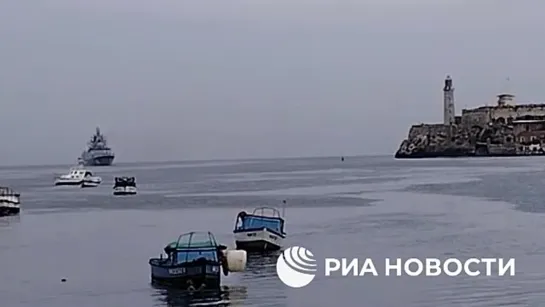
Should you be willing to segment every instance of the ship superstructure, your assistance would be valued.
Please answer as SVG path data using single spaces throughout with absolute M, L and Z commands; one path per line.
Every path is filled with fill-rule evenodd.
M 80 155 L 79 162 L 87 166 L 108 166 L 112 164 L 115 157 L 114 153 L 110 147 L 108 147 L 106 139 L 104 135 L 100 133 L 100 129 L 98 126 L 95 133 L 87 144 L 87 149 Z

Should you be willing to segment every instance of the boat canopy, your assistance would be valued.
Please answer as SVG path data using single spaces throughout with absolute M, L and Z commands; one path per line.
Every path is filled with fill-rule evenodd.
M 258 208 L 255 208 L 253 211 L 252 215 L 259 216 L 270 217 L 281 218 L 280 213 L 277 209 L 269 207 L 262 207 Z
M 179 236 L 178 240 L 169 244 L 165 248 L 165 252 L 175 250 L 192 250 L 213 249 L 217 249 L 218 245 L 213 234 L 209 232 L 191 232 Z
M 284 227 L 284 220 L 280 217 L 280 213 L 274 208 L 263 207 L 261 208 L 256 208 L 251 215 L 244 212 L 239 213 L 235 230 L 246 230 L 261 229 L 266 228 L 275 231 L 279 233 L 283 233 Z
M 238 230 L 260 229 L 267 228 L 275 231 L 281 233 L 283 232 L 283 220 L 278 218 L 267 217 L 259 216 L 248 215 L 243 218 L 236 228 Z
M 192 232 L 179 236 L 178 240 L 167 245 L 164 250 L 173 265 L 189 263 L 195 261 L 202 261 L 204 260 L 214 262 L 219 262 L 218 248 L 222 248 L 217 243 L 212 233 L 208 232 Z

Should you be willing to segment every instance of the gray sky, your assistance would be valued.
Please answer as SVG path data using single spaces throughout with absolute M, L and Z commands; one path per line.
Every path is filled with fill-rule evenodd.
M 496 94 L 505 88 L 505 77 L 511 77 L 509 86 L 520 102 L 545 100 L 545 45 L 542 20 L 545 4 L 542 0 L 413 0 L 409 1 L 395 0 L 231 0 L 227 1 L 187 0 L 45 0 L 37 1 L 1 0 L 0 5 L 0 128 L 4 135 L 0 153 L 0 164 L 73 163 L 98 124 L 103 129 L 117 155 L 117 161 L 160 160 L 394 153 L 412 123 L 442 121 L 442 81 L 447 73 L 453 75 L 457 110 L 494 102 Z

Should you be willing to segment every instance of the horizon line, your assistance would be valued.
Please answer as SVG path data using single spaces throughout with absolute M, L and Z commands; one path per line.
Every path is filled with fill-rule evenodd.
M 359 157 L 377 157 L 394 156 L 390 154 L 355 154 L 351 155 L 341 155 L 335 156 L 331 155 L 301 156 L 292 156 L 253 158 L 230 158 L 208 159 L 196 159 L 174 160 L 152 160 L 130 161 L 124 161 L 119 163 L 115 163 L 110 166 L 141 163 L 144 164 L 176 163 L 185 163 L 208 162 L 219 162 L 254 161 L 277 160 L 302 159 L 316 159 L 350 157 L 354 158 Z M 60 166 L 75 165 L 78 163 L 69 163 L 65 164 L 53 163 L 46 163 L 42 164 L 15 164 L 11 165 L 7 164 L 0 164 L 0 168 L 4 169 L 9 168 L 32 167 L 51 167 Z M 102 168 L 108 166 L 89 166 L 92 167 L 98 167 Z

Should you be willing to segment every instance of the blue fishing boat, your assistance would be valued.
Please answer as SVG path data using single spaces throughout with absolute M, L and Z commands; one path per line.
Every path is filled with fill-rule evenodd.
M 229 250 L 224 246 L 217 243 L 215 238 L 211 232 L 191 232 L 181 235 L 176 241 L 169 244 L 163 249 L 167 257 L 154 258 L 150 259 L 151 275 L 152 283 L 166 284 L 176 286 L 190 291 L 203 290 L 215 290 L 219 288 L 221 283 L 221 270 L 226 276 L 230 272 L 239 272 L 245 270 L 246 260 L 246 253 L 240 253 L 240 251 Z
M 276 208 L 263 207 L 254 209 L 252 214 L 243 211 L 238 214 L 235 227 L 233 231 L 235 237 L 236 249 L 245 250 L 249 252 L 257 252 L 272 251 L 281 249 L 286 235 L 284 228 L 285 221 L 280 215 L 279 211 Z

